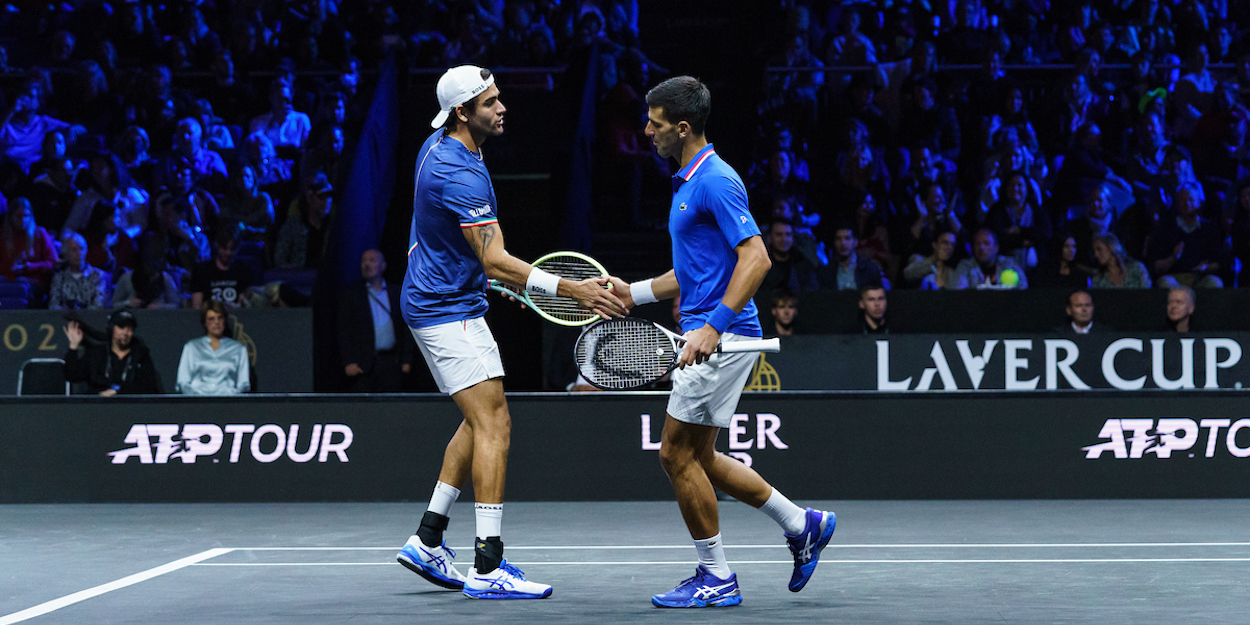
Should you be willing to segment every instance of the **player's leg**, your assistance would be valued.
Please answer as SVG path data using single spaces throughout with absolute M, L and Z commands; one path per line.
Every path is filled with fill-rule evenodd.
M 686 608 L 732 606 L 742 602 L 736 576 L 728 567 L 719 530 L 717 503 L 714 490 L 701 460 L 712 452 L 720 427 L 727 425 L 732 415 L 716 415 L 709 411 L 712 394 L 717 391 L 717 372 L 714 364 L 708 363 L 675 371 L 673 376 L 674 386 L 661 439 L 660 459 L 673 487 L 681 512 L 694 541 L 699 560 L 695 575 L 685 580 L 671 591 L 653 596 L 652 603 L 658 607 Z
M 473 432 L 466 419 L 459 426 L 446 448 L 442 467 L 428 506 L 414 535 L 409 538 L 396 557 L 399 563 L 434 584 L 449 589 L 462 590 L 466 578 L 452 565 L 456 553 L 446 546 L 443 536 L 448 525 L 450 510 L 470 472 L 473 452 Z M 437 326 L 410 329 L 440 391 L 451 394 L 456 383 L 455 354 L 464 351 L 462 346 L 457 345 L 454 329 L 460 323 L 450 323 Z
M 802 589 L 810 579 L 818 563 L 821 550 L 828 544 L 836 525 L 836 515 L 831 512 L 800 508 L 770 484 L 752 468 L 724 454 L 709 449 L 700 459 L 711 483 L 733 497 L 764 512 L 782 528 L 795 562 L 793 573 L 788 586 L 790 590 L 796 592 Z M 724 355 L 718 364 L 723 384 L 712 400 L 710 408 L 715 414 L 732 414 L 736 408 L 742 391 L 754 366 L 757 357 L 753 354 Z M 732 334 L 728 334 L 722 339 L 731 341 L 739 338 Z

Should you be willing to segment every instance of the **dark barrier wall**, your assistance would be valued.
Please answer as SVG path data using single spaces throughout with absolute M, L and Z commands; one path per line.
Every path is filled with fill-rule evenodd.
M 1068 289 L 1038 288 L 1021 291 L 925 291 L 905 289 L 888 291 L 888 313 L 893 333 L 1041 333 L 1053 330 L 1064 322 Z M 1095 322 L 1101 328 L 1124 332 L 1148 332 L 1165 330 L 1166 289 L 1104 289 L 1091 291 L 1095 306 Z M 799 332 L 810 334 L 859 333 L 859 293 L 848 291 L 801 292 L 796 327 Z M 1250 289 L 1198 289 L 1192 328 L 1202 331 L 1250 331 L 1250 316 L 1244 313 L 1250 306 Z M 766 335 L 772 326 L 771 301 L 767 293 L 755 297 Z M 665 308 L 643 314 L 668 315 Z M 639 307 L 638 312 L 660 306 Z
M 994 335 L 822 335 L 783 337 L 781 353 L 767 354 L 757 372 L 753 388 L 764 390 L 877 390 L 900 391 L 1096 389 L 1145 390 L 1239 389 L 1250 384 L 1250 333 L 1231 332 L 1222 334 L 1124 333 L 1077 336 L 1012 334 Z
M 289 308 L 274 310 L 237 310 L 230 313 L 232 335 L 247 347 L 255 372 L 257 390 L 267 392 L 312 392 L 312 315 L 310 309 Z M 62 311 L 0 310 L 0 395 L 15 393 L 19 368 L 29 358 L 63 358 L 69 346 L 62 329 L 66 324 Z M 136 310 L 135 314 L 138 322 L 137 334 L 149 347 L 167 393 L 174 392 L 178 364 L 184 343 L 204 335 L 198 310 Z M 100 329 L 105 328 L 108 311 L 78 311 L 84 321 Z
M 748 393 L 732 426 L 721 433 L 718 447 L 754 467 L 794 499 L 1250 497 L 1250 405 L 1240 392 L 1046 393 Z M 444 446 L 460 421 L 450 399 L 431 396 L 273 397 L 194 400 L 186 398 L 49 400 L 16 398 L 0 399 L 0 502 L 425 501 L 437 477 Z M 665 394 L 512 395 L 513 432 L 507 490 L 509 500 L 671 500 L 671 489 L 656 457 L 666 398 Z

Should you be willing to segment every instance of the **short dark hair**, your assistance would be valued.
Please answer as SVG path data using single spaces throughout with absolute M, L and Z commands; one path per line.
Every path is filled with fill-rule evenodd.
M 646 93 L 646 103 L 650 107 L 663 109 L 665 119 L 674 125 L 684 120 L 689 124 L 692 131 L 697 135 L 703 135 L 710 112 L 711 102 L 710 92 L 704 83 L 690 76 L 678 76 L 664 81 Z
M 796 294 L 785 288 L 775 291 L 771 299 L 771 306 L 775 308 L 787 302 L 793 302 L 796 306 L 799 300 Z
M 233 243 L 237 245 L 240 240 L 240 231 L 236 224 L 223 224 L 218 229 L 213 240 L 215 247 L 223 248 Z
M 887 290 L 884 284 L 880 282 L 873 281 L 860 285 L 859 289 L 859 293 L 862 300 L 867 292 L 873 290 L 881 290 L 885 291 Z
M 1090 296 L 1092 303 L 1092 295 L 1088 289 L 1080 288 L 1071 290 L 1068 294 L 1067 299 L 1067 306 L 1071 306 L 1073 296 L 1083 293 Z
M 449 132 L 454 131 L 459 120 L 455 111 L 456 107 L 453 107 L 444 124 L 444 129 Z M 478 105 L 477 96 L 457 106 L 464 106 L 467 114 L 471 115 L 475 112 Z M 491 70 L 483 68 L 480 72 L 481 79 L 485 81 L 489 79 L 491 75 Z

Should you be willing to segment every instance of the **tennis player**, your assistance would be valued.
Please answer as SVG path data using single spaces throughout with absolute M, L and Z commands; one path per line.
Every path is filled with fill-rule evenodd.
M 437 485 L 418 529 L 397 555 L 398 562 L 435 584 L 480 599 L 535 599 L 551 596 L 551 586 L 527 581 L 521 571 L 504 560 L 501 527 L 506 464 L 510 441 L 510 419 L 501 379 L 504 374 L 497 345 L 483 317 L 488 307 L 485 291 L 488 277 L 531 292 L 567 296 L 605 317 L 622 315 L 627 312 L 604 278 L 573 282 L 539 270 L 507 253 L 496 217 L 497 202 L 491 180 L 482 159 L 481 145 L 489 138 L 503 134 L 505 109 L 491 71 L 467 65 L 448 69 L 436 84 L 440 110 L 430 125 L 438 129 L 423 143 L 417 162 L 407 270 L 402 289 L 402 313 L 440 389 L 453 398 L 464 418 L 447 446 Z M 442 540 L 449 512 L 471 472 L 475 491 L 476 534 L 474 566 L 465 577 L 451 564 L 455 555 Z
M 675 158 L 681 167 L 673 179 L 674 191 L 669 220 L 674 268 L 660 277 L 631 284 L 612 280 L 626 307 L 681 296 L 681 327 L 687 340 L 672 378 L 673 384 L 661 441 L 660 460 L 672 483 L 682 516 L 695 543 L 699 561 L 695 575 L 668 592 L 651 597 L 655 606 L 681 608 L 737 605 L 743 601 L 735 575 L 727 565 L 719 525 L 715 487 L 767 514 L 781 526 L 795 562 L 788 589 L 797 593 L 808 582 L 835 528 L 836 516 L 830 512 L 799 508 L 749 467 L 713 448 L 720 428 L 728 427 L 757 356 L 753 353 L 713 354 L 718 343 L 762 336 L 753 296 L 771 265 L 767 252 L 748 205 L 746 190 L 738 174 L 718 156 L 703 132 L 710 112 L 710 90 L 694 77 L 682 76 L 664 81 L 645 96 L 649 109 L 646 130 L 660 156 Z

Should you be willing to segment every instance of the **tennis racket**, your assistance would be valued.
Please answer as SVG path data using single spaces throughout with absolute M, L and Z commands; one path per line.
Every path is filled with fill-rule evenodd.
M 490 280 L 488 285 L 491 289 L 515 298 L 525 304 L 545 319 L 554 323 L 565 326 L 582 326 L 600 318 L 596 313 L 583 307 L 573 298 L 556 295 L 533 294 L 523 291 L 517 292 L 497 280 Z M 562 251 L 548 254 L 536 260 L 532 265 L 547 272 L 572 281 L 579 281 L 608 275 L 607 271 L 599 262 L 584 254 L 568 251 Z
M 630 390 L 645 387 L 661 379 L 678 365 L 683 337 L 649 320 L 629 317 L 598 321 L 584 329 L 574 348 L 574 356 L 581 375 L 594 386 L 606 390 Z M 735 341 L 719 344 L 715 353 L 768 352 L 780 352 L 780 341 L 776 338 L 768 339 Z

